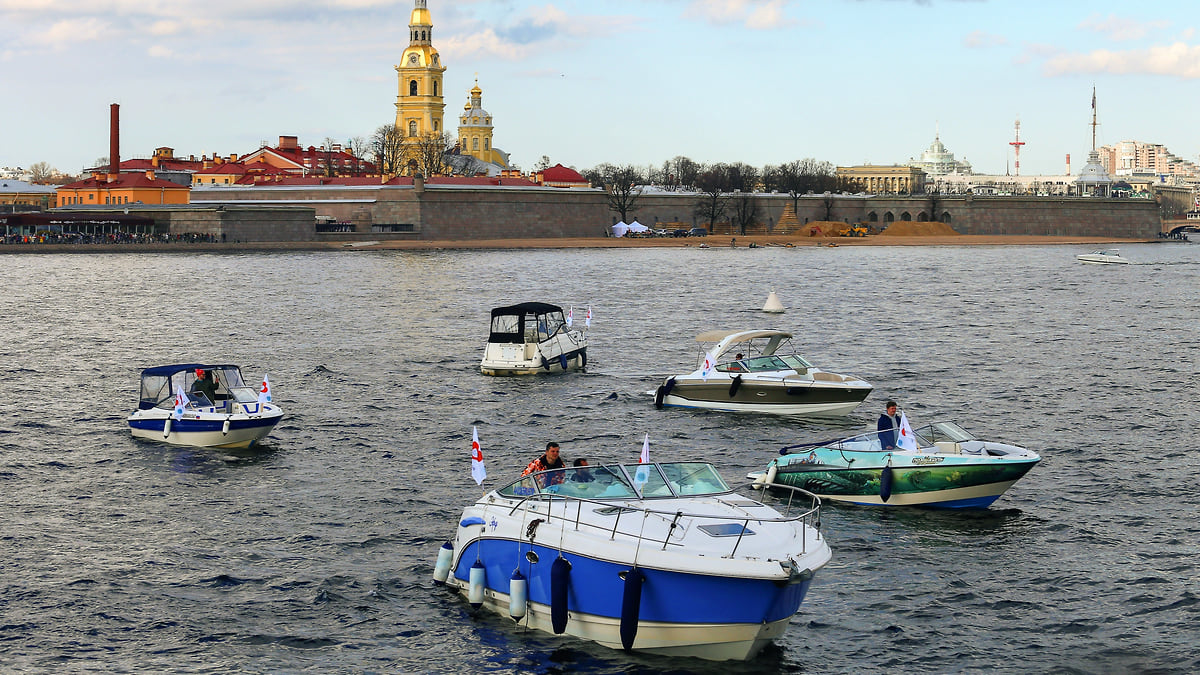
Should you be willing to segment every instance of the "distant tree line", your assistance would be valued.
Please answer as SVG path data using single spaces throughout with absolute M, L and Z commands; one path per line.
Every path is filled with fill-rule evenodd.
M 758 192 L 787 193 L 795 205 L 805 194 L 833 192 L 839 188 L 834 167 L 830 162 L 807 158 L 777 165 L 766 165 L 760 169 L 741 162 L 702 164 L 683 156 L 678 156 L 657 167 L 642 168 L 632 165 L 603 164 L 580 172 L 591 184 L 606 189 L 610 209 L 620 215 L 622 221 L 628 222 L 647 186 L 655 186 L 668 191 L 682 191 L 698 193 L 693 213 L 712 228 L 713 224 L 728 218 L 741 234 L 759 218 L 759 201 L 752 196 Z

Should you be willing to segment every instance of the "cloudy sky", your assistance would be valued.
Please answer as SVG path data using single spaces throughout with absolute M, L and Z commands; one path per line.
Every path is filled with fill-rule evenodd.
M 1158 0 L 1150 4 L 1093 0 L 427 0 L 434 22 L 434 43 L 445 65 L 446 117 L 454 120 L 477 76 L 496 126 L 495 143 L 526 170 L 543 157 L 582 169 L 604 162 L 658 165 L 679 154 L 701 162 L 740 161 L 759 166 L 812 156 L 838 165 L 902 163 L 921 154 L 938 131 L 947 148 L 982 172 L 1004 172 L 1011 164 L 1015 120 L 1021 121 L 1021 174 L 1062 173 L 1068 152 L 1077 173 L 1090 149 L 1092 87 L 1096 86 L 1099 112 L 1098 145 L 1132 139 L 1163 144 L 1184 159 L 1200 160 L 1200 39 L 1195 0 Z M 408 42 L 409 0 L 0 0 L 0 66 L 7 101 L 0 108 L 0 166 L 25 166 L 41 161 L 75 172 L 107 154 L 109 103 L 121 104 L 122 158 L 147 157 L 159 146 L 173 147 L 178 155 L 247 153 L 286 134 L 306 145 L 363 136 L 394 120 L 397 79 L 393 67 Z

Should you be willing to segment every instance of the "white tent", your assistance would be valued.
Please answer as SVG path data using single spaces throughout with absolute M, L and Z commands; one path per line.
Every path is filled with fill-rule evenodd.
M 612 233 L 614 237 L 622 237 L 630 231 L 630 226 L 622 221 L 612 226 Z
M 642 233 L 649 231 L 650 228 L 646 226 L 641 224 L 635 220 L 634 222 L 628 225 L 629 232 Z

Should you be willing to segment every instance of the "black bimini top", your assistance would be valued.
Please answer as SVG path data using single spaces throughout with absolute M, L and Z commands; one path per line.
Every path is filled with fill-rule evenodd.
M 491 312 L 491 316 L 495 317 L 499 315 L 522 315 L 527 313 L 534 314 L 546 314 L 556 312 L 562 312 L 562 308 L 558 306 L 546 303 L 534 302 L 526 302 L 509 306 L 494 308 Z

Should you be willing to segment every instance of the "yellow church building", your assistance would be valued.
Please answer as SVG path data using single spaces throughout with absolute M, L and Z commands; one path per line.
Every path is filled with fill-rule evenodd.
M 398 94 L 396 102 L 396 126 L 407 143 L 417 143 L 441 137 L 449 132 L 444 125 L 444 88 L 443 79 L 446 69 L 432 40 L 433 24 L 426 0 L 414 0 L 414 8 L 410 16 L 410 43 L 403 53 L 399 64 L 395 66 L 398 77 Z M 510 168 L 508 154 L 493 146 L 493 117 L 482 108 L 482 92 L 476 80 L 459 121 L 457 145 L 459 155 L 474 158 L 491 166 L 487 173 L 494 174 Z

